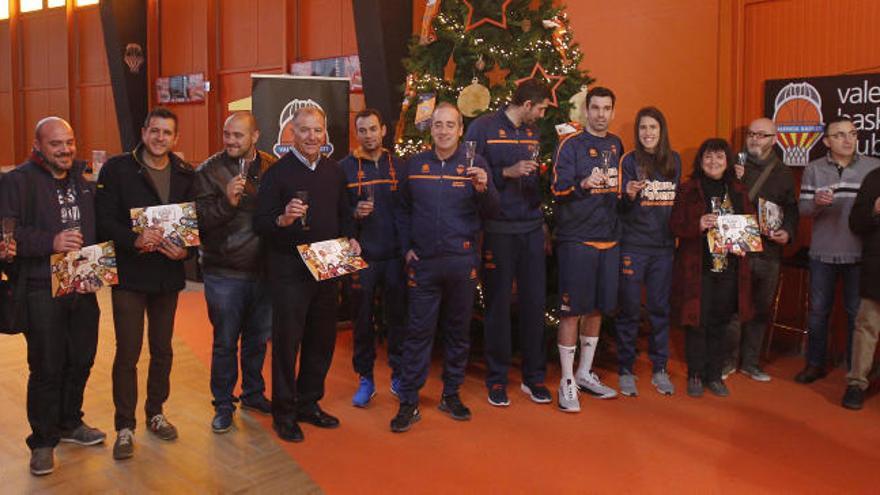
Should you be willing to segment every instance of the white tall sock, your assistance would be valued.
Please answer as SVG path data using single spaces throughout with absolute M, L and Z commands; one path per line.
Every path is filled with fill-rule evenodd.
M 577 374 L 580 376 L 587 376 L 591 370 L 592 364 L 599 339 L 599 336 L 594 337 L 579 335 L 580 348 L 581 354 Z
M 562 380 L 568 379 L 573 380 L 574 378 L 573 369 L 576 350 L 576 346 L 568 346 L 558 345 L 559 354 L 560 356 L 561 374 Z

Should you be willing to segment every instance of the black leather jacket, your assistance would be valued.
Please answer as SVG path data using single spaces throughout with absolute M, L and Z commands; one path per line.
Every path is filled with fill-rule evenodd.
M 261 273 L 263 248 L 261 240 L 252 230 L 252 218 L 256 205 L 256 194 L 260 180 L 266 170 L 274 164 L 276 159 L 267 153 L 259 152 L 249 171 L 245 192 L 237 207 L 231 206 L 226 195 L 226 186 L 233 177 L 239 174 L 238 160 L 233 159 L 224 151 L 214 155 L 198 167 L 195 182 L 196 199 L 201 241 L 200 249 L 202 269 L 207 274 L 241 277 L 255 277 Z

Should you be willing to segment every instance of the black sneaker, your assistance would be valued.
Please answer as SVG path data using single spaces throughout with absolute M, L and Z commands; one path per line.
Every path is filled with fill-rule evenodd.
M 521 383 L 521 391 L 528 395 L 533 402 L 541 404 L 547 404 L 552 402 L 552 396 L 548 388 L 543 384 L 531 384 Z
M 507 394 L 506 389 L 503 384 L 493 384 L 490 388 L 488 392 L 488 401 L 491 405 L 500 407 L 504 407 L 509 406 L 510 402 Z
M 85 446 L 91 446 L 104 442 L 106 435 L 105 433 L 96 428 L 91 427 L 84 423 L 82 423 L 75 429 L 68 431 L 62 432 L 60 438 L 60 442 L 73 443 Z
M 454 419 L 460 421 L 465 421 L 471 419 L 471 412 L 462 402 L 458 394 L 447 395 L 442 396 L 438 409 L 443 412 L 448 414 Z
M 390 424 L 391 432 L 400 433 L 408 431 L 415 422 L 419 421 L 421 417 L 417 406 L 413 404 L 401 403 L 397 415 L 391 420 Z
M 864 391 L 857 386 L 852 385 L 848 386 L 842 399 L 842 407 L 852 410 L 858 410 L 862 409 L 864 400 Z
M 233 414 L 233 409 L 223 407 L 217 410 L 211 423 L 212 431 L 219 434 L 227 432 L 232 428 Z
M 249 410 L 268 415 L 272 413 L 271 402 L 267 398 L 260 394 L 252 398 L 247 399 L 241 398 L 241 405 L 242 409 Z
M 722 380 L 713 380 L 705 383 L 705 386 L 710 392 L 719 397 L 725 397 L 729 396 L 729 391 L 728 389 Z
M 808 384 L 812 383 L 817 380 L 825 377 L 828 373 L 822 368 L 817 366 L 807 365 L 803 370 L 796 375 L 794 379 L 797 383 Z
M 30 472 L 35 476 L 42 476 L 50 474 L 54 471 L 54 447 L 41 447 L 32 449 L 30 463 Z

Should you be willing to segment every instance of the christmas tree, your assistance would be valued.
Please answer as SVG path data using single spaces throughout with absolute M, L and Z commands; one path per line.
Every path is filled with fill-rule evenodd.
M 532 77 L 541 79 L 551 88 L 553 97 L 545 119 L 540 122 L 542 162 L 546 165 L 558 142 L 555 125 L 578 119 L 571 111 L 579 109 L 569 100 L 592 82 L 587 73 L 579 68 L 583 55 L 573 38 L 564 6 L 554 5 L 553 0 L 426 0 L 426 9 L 420 35 L 415 37 L 410 46 L 410 57 L 404 61 L 408 74 L 403 105 L 395 136 L 397 153 L 406 157 L 430 146 L 429 117 L 435 104 L 444 101 L 456 102 L 467 119 L 507 105 L 518 82 Z
M 409 58 L 404 61 L 408 74 L 401 113 L 395 132 L 396 152 L 405 158 L 430 146 L 430 117 L 435 104 L 444 101 L 456 103 L 467 121 L 482 114 L 502 108 L 509 102 L 518 82 L 531 78 L 542 79 L 552 91 L 551 105 L 540 123 L 542 173 L 548 168 L 559 139 L 555 125 L 582 121 L 580 105 L 592 80 L 584 70 L 579 69 L 583 55 L 573 38 L 564 6 L 554 4 L 554 0 L 427 0 L 420 34 L 411 41 Z M 548 262 L 548 309 L 558 306 L 555 293 L 556 263 L 551 258 Z M 545 197 L 544 208 L 548 223 L 552 225 L 553 202 L 547 183 L 549 174 L 543 173 Z M 554 329 L 558 321 L 552 309 L 544 314 L 549 329 Z M 478 286 L 477 309 L 484 310 L 482 289 Z

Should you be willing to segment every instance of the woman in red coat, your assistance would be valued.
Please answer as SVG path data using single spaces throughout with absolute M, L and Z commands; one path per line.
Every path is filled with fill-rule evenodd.
M 670 221 L 671 231 L 679 240 L 674 263 L 673 288 L 673 310 L 686 330 L 686 353 L 688 368 L 687 394 L 694 397 L 701 397 L 704 386 L 717 396 L 726 396 L 730 394 L 720 377 L 724 354 L 723 349 L 727 328 L 734 315 L 738 313 L 742 322 L 751 319 L 750 275 L 747 258 L 728 254 L 711 254 L 708 247 L 707 232 L 715 227 L 718 214 L 735 214 L 754 213 L 754 208 L 748 199 L 745 187 L 735 180 L 732 151 L 726 141 L 718 137 L 703 141 L 697 154 L 690 180 L 682 186 L 673 206 Z

